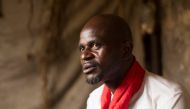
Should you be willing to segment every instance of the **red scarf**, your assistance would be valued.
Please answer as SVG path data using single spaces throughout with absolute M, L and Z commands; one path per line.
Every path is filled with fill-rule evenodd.
M 101 98 L 101 109 L 128 109 L 129 105 L 129 103 L 133 95 L 139 90 L 144 79 L 144 76 L 145 72 L 141 66 L 140 66 L 136 60 L 135 59 L 132 66 L 127 73 L 124 79 L 115 91 L 112 101 L 109 99 L 111 99 L 111 93 L 108 87 L 105 84 Z M 111 101 L 111 103 L 109 102 Z

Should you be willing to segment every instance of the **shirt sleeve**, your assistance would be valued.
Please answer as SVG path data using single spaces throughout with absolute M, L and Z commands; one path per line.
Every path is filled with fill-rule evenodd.
M 165 102 L 165 106 L 164 104 L 163 109 L 187 109 L 187 106 L 186 108 L 184 98 L 182 94 L 183 93 L 177 93 L 179 94 L 175 94 L 173 97 L 172 96 L 166 104 Z

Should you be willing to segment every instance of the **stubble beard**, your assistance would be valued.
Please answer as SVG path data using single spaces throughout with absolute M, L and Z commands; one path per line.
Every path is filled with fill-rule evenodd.
M 100 82 L 100 78 L 98 77 L 96 77 L 92 79 L 88 79 L 85 81 L 89 84 L 94 85 Z
M 86 82 L 89 84 L 94 85 L 98 83 L 102 80 L 103 75 L 99 74 L 101 75 L 96 75 L 95 77 L 91 78 L 86 78 Z

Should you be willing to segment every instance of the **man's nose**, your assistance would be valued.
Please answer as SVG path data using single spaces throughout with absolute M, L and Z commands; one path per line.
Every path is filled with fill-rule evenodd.
M 81 54 L 81 60 L 90 60 L 94 58 L 95 57 L 93 53 L 89 50 L 85 49 L 87 50 L 84 50 Z

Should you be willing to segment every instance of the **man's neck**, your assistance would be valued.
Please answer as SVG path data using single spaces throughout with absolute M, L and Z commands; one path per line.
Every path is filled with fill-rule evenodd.
M 132 65 L 134 60 L 134 58 L 131 59 L 127 61 L 129 62 L 123 64 L 122 67 L 122 69 L 118 72 L 121 72 L 116 74 L 118 74 L 117 77 L 112 80 L 106 81 L 105 80 L 105 84 L 109 87 L 110 91 L 114 94 L 115 91 L 119 85 L 123 80 L 125 76 L 128 72 L 128 71 Z

